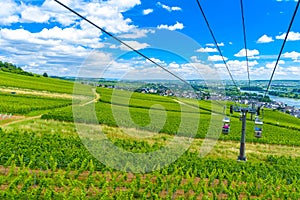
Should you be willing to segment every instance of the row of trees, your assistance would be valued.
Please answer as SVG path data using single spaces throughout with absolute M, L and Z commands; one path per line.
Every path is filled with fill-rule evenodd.
M 14 73 L 28 76 L 41 76 L 36 74 L 30 72 L 24 71 L 21 67 L 17 67 L 17 66 L 11 63 L 5 62 L 0 61 L 0 70 L 6 72 Z M 48 73 L 47 75 L 46 71 L 43 75 L 44 77 L 48 77 Z
M 278 96 L 280 97 L 284 97 L 291 98 L 300 99 L 300 95 L 297 93 L 300 93 L 296 90 L 292 90 L 294 91 L 288 92 L 272 91 L 269 92 L 270 95 Z

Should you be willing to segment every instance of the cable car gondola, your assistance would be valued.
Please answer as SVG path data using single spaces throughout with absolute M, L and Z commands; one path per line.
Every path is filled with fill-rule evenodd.
M 256 116 L 255 123 L 254 134 L 256 135 L 253 135 L 257 138 L 261 138 L 262 136 L 262 130 L 263 122 L 257 117 Z
M 229 134 L 230 130 L 230 118 L 228 117 L 224 117 L 223 122 L 222 133 L 225 134 Z

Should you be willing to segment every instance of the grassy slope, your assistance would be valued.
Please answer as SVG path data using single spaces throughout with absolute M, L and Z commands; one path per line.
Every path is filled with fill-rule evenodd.
M 48 112 L 52 109 L 60 107 L 64 107 L 72 104 L 72 97 L 76 97 L 75 98 L 91 94 L 90 90 L 90 86 L 80 84 L 74 84 L 74 82 L 62 80 L 51 78 L 27 76 L 23 75 L 0 71 L 0 113 L 7 113 L 27 115 L 31 115 L 31 116 L 43 114 Z M 74 85 L 76 85 L 77 90 L 76 91 L 80 96 L 73 95 L 73 89 Z M 17 94 L 11 95 L 10 93 L 14 92 Z M 80 101 L 77 98 L 76 101 Z
M 0 71 L 0 86 L 11 87 L 19 88 L 23 88 L 42 91 L 46 91 L 60 93 L 66 93 L 71 94 L 73 91 L 73 83 L 69 81 L 67 81 L 51 78 L 39 77 L 35 77 L 27 76 L 16 74 Z

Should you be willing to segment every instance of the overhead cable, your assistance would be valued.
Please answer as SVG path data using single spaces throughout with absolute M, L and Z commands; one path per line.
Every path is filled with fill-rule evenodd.
M 215 44 L 217 49 L 219 53 L 222 58 L 222 60 L 224 64 L 231 79 L 238 92 L 239 92 L 239 88 L 237 86 L 236 82 L 233 77 L 230 70 L 229 69 L 227 62 L 226 62 L 219 46 L 212 30 L 206 16 L 202 7 L 199 1 L 200 0 L 196 0 L 199 8 L 202 14 L 208 28 Z
M 264 95 L 264 99 L 265 98 L 267 94 L 269 89 L 272 82 L 272 80 L 276 70 L 278 64 L 284 48 L 286 42 L 290 31 L 293 23 L 294 21 L 295 15 L 296 17 L 297 12 L 300 2 L 300 0 L 298 0 L 297 4 L 296 6 L 291 20 L 286 34 L 282 45 L 277 59 L 272 73 L 266 90 Z
M 65 8 L 79 17 L 87 22 L 100 30 L 104 33 L 111 37 L 128 48 L 144 58 L 165 71 L 181 81 L 186 84 L 194 88 L 194 87 L 185 80 L 180 77 L 167 69 L 156 62 L 152 59 L 145 55 L 128 44 L 124 42 L 115 36 L 99 26 L 94 23 L 88 19 L 72 9 L 64 4 L 57 0 L 53 0 Z
M 250 83 L 250 73 L 249 66 L 248 51 L 247 46 L 246 33 L 245 22 L 244 15 L 243 0 L 240 0 L 241 10 L 242 21 L 243 29 L 244 42 L 245 54 L 246 54 L 245 56 L 247 68 L 248 80 L 249 91 L 250 89 L 251 91 L 250 86 L 251 86 Z

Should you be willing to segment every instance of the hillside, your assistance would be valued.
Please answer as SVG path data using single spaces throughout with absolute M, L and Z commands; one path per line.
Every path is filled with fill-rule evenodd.
M 0 190 L 1 199 L 128 199 L 300 199 L 300 120 L 274 110 L 265 110 L 263 133 L 263 137 L 259 139 L 254 137 L 254 122 L 248 118 L 247 123 L 246 150 L 247 162 L 235 162 L 239 152 L 241 125 L 236 112 L 231 118 L 231 131 L 228 136 L 221 134 L 222 116 L 214 109 L 216 102 L 166 97 L 102 88 L 93 88 L 83 85 L 76 85 L 75 93 L 81 97 L 72 105 L 73 82 L 50 78 L 29 76 L 0 71 Z M 211 149 L 205 157 L 200 157 L 199 154 L 211 146 Z M 218 137 L 218 141 L 206 139 L 208 130 L 212 131 L 210 138 Z M 122 151 L 114 151 L 110 145 L 112 145 Z M 185 142 L 192 140 L 191 145 Z
M 57 79 L 42 77 L 26 76 L 18 74 L 7 72 L 0 71 L 0 86 L 3 87 L 10 87 L 35 90 L 41 91 L 45 91 L 62 93 L 66 93 L 71 94 L 73 91 L 73 85 L 74 83 Z

